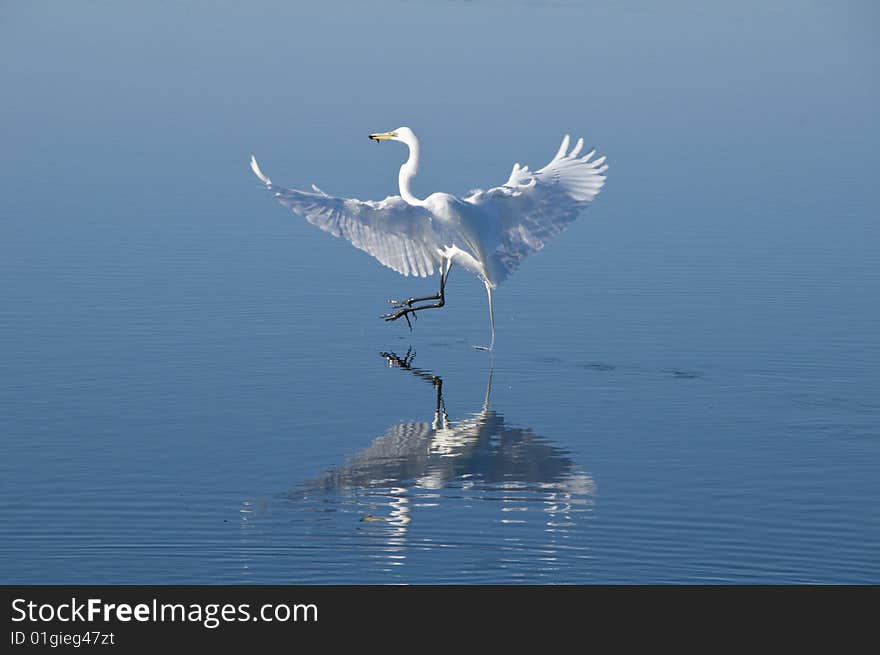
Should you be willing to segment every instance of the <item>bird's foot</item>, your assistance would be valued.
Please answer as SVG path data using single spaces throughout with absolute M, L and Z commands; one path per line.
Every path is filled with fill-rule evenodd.
M 419 309 L 419 307 L 413 307 L 413 304 L 419 302 L 424 302 L 441 300 L 444 297 L 440 294 L 421 297 L 411 297 L 405 300 L 392 299 L 388 299 L 387 302 L 393 309 Z
M 429 309 L 435 309 L 445 306 L 445 301 L 442 292 L 432 296 L 420 297 L 412 297 L 406 300 L 388 299 L 387 301 L 395 311 L 385 314 L 380 317 L 386 321 L 395 321 L 402 317 L 406 320 L 411 331 L 412 328 L 411 316 L 413 320 L 418 318 L 418 311 Z M 415 306 L 414 303 L 429 303 Z M 434 304 L 429 301 L 439 301 Z
M 411 332 L 412 330 L 412 325 L 409 314 L 412 314 L 413 319 L 417 319 L 416 309 L 411 307 L 406 307 L 394 312 L 380 316 L 380 317 L 386 321 L 395 321 L 402 317 L 405 319 Z
M 485 346 L 475 345 L 472 347 L 476 350 L 481 351 L 490 352 L 494 349 L 493 348 L 492 346 Z

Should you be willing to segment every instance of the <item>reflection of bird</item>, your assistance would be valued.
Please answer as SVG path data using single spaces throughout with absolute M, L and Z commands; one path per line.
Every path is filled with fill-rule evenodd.
M 382 317 L 389 321 L 405 317 L 408 324 L 418 311 L 442 307 L 445 303 L 445 285 L 453 263 L 458 263 L 479 277 L 484 283 L 488 296 L 491 333 L 490 345 L 480 349 L 491 350 L 495 339 L 492 291 L 515 270 L 526 255 L 539 250 L 574 219 L 598 193 L 605 181 L 604 157 L 591 160 L 596 150 L 580 157 L 584 143 L 582 138 L 569 150 L 570 140 L 566 134 L 556 155 L 546 166 L 534 172 L 516 163 L 506 184 L 484 191 L 480 189 L 463 199 L 444 193 L 435 193 L 422 200 L 414 196 L 410 185 L 419 168 L 420 143 L 410 128 L 401 127 L 389 132 L 369 135 L 374 141 L 393 140 L 407 144 L 410 155 L 399 171 L 400 196 L 391 196 L 380 202 L 331 197 L 313 185 L 313 193 L 278 187 L 261 171 L 254 157 L 250 160 L 253 171 L 281 203 L 323 230 L 346 239 L 384 265 L 404 275 L 429 276 L 437 269 L 440 274 L 440 289 L 436 295 L 390 301 L 394 311 Z
M 413 354 L 401 357 L 392 353 L 381 353 L 390 365 L 407 370 L 431 383 L 436 391 L 433 422 L 404 421 L 392 426 L 369 446 L 338 468 L 305 486 L 313 488 L 366 490 L 391 487 L 403 492 L 411 488 L 436 489 L 465 480 L 490 486 L 519 486 L 545 490 L 549 500 L 559 501 L 561 497 L 586 496 L 594 491 L 593 479 L 581 472 L 566 453 L 529 429 L 509 426 L 502 416 L 489 408 L 492 378 L 490 371 L 486 392 L 481 409 L 468 417 L 454 422 L 449 420 L 443 399 L 441 378 L 412 365 Z

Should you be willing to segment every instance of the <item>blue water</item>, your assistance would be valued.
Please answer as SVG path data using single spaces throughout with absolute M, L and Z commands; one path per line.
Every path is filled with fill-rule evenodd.
M 877 197 L 880 13 L 868 2 L 741 3 L 725 8 L 684 3 L 392 2 L 375 3 L 8 4 L 0 14 L 0 300 L 0 583 L 238 583 L 471 582 L 880 583 L 880 236 Z M 491 355 L 471 349 L 489 338 L 484 290 L 468 271 L 453 269 L 445 308 L 407 326 L 379 321 L 386 298 L 434 293 L 436 281 L 401 277 L 275 204 L 247 170 L 251 151 L 276 183 L 377 200 L 395 192 L 402 146 L 370 144 L 365 135 L 404 124 L 420 134 L 423 163 L 414 191 L 459 193 L 504 182 L 514 161 L 539 167 L 552 156 L 563 133 L 583 136 L 609 158 L 608 183 L 585 215 L 496 291 L 497 350 Z

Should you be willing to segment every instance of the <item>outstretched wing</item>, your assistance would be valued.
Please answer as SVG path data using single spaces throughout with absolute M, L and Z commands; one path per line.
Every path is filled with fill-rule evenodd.
M 605 156 L 594 159 L 595 150 L 585 155 L 580 155 L 584 145 L 583 139 L 579 139 L 569 152 L 570 139 L 566 134 L 555 157 L 540 170 L 533 172 L 526 166 L 515 164 L 509 179 L 503 186 L 474 192 L 466 201 L 480 207 L 495 217 L 500 228 L 500 240 L 493 253 L 495 274 L 497 282 L 513 272 L 525 256 L 542 249 L 547 242 L 562 231 L 579 215 L 599 192 L 605 181 Z
M 274 184 L 260 169 L 253 155 L 250 167 L 281 204 L 314 225 L 336 237 L 344 238 L 357 248 L 368 253 L 384 265 L 403 275 L 431 276 L 441 260 L 438 250 L 442 245 L 435 231 L 430 215 L 422 208 L 409 205 L 398 196 L 390 197 L 380 202 L 331 197 L 313 185 L 314 193 L 284 188 Z

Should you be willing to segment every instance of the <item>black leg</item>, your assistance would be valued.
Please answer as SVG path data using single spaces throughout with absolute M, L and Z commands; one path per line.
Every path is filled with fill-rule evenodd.
M 393 321 L 402 317 L 406 320 L 411 331 L 412 325 L 409 317 L 410 313 L 414 319 L 417 315 L 416 312 L 427 309 L 434 309 L 443 307 L 445 304 L 445 287 L 452 265 L 452 261 L 446 261 L 441 271 L 439 292 L 435 295 L 423 297 L 415 297 L 402 301 L 392 299 L 388 301 L 397 311 L 381 316 L 385 321 Z M 413 306 L 413 304 L 419 302 L 431 301 L 436 299 L 436 303 L 429 304 L 418 306 Z
M 414 307 L 406 307 L 394 312 L 381 316 L 387 321 L 393 321 L 402 317 L 406 318 L 411 330 L 412 328 L 411 324 L 409 321 L 409 313 L 415 318 L 418 311 L 429 309 L 434 309 L 443 307 L 445 304 L 445 299 L 441 297 L 437 303 L 436 303 Z
M 438 300 L 442 298 L 442 292 L 434 295 L 423 297 L 415 297 L 405 300 L 389 299 L 387 302 L 395 309 L 407 307 L 411 307 L 413 303 L 432 300 Z

